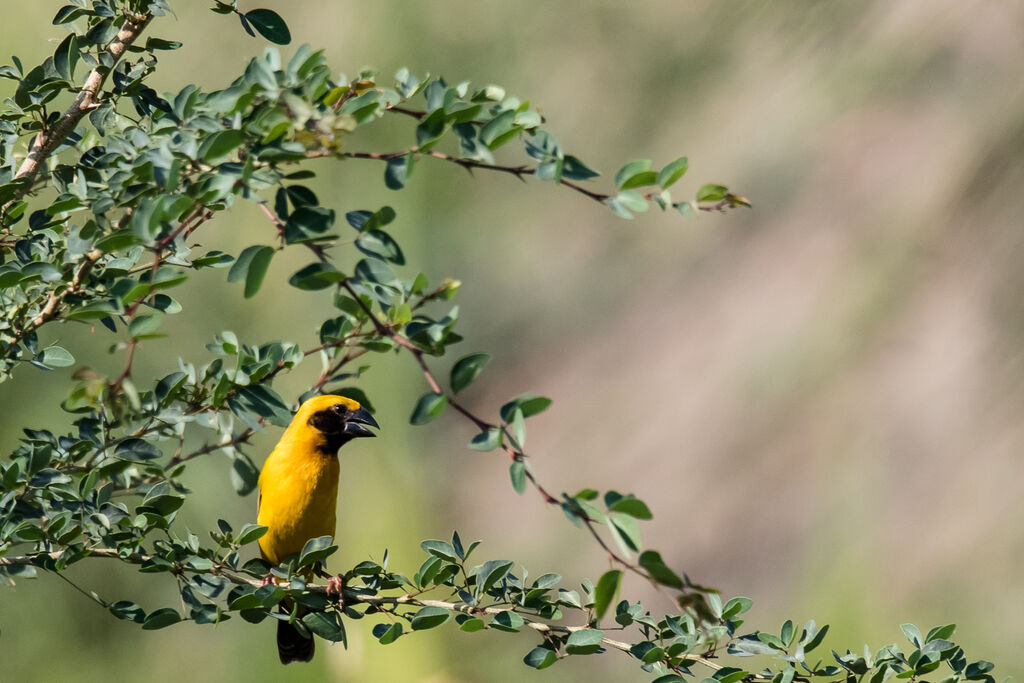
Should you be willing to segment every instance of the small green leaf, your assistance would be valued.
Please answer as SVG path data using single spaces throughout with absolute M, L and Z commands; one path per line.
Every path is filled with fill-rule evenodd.
M 509 133 L 513 133 L 515 114 L 514 110 L 505 110 L 483 125 L 479 134 L 481 142 L 490 149 L 495 149 L 508 140 Z
M 333 642 L 346 642 L 346 635 L 343 623 L 338 612 L 331 611 L 329 612 L 310 612 L 302 617 L 302 623 L 312 632 L 324 639 Z
M 903 623 L 900 627 L 903 632 L 911 643 L 912 643 L 919 648 L 924 644 L 924 639 L 918 627 L 911 623 Z
M 511 423 L 513 435 L 520 450 L 524 449 L 526 444 L 526 430 L 523 412 L 521 408 L 517 408 L 513 413 L 512 421 Z
M 637 191 L 627 189 L 622 191 L 614 198 L 621 206 L 630 211 L 639 212 L 646 212 L 650 207 L 647 199 Z
M 452 368 L 450 376 L 450 382 L 453 393 L 457 393 L 466 387 L 477 378 L 491 358 L 490 354 L 484 353 L 474 353 L 461 358 L 456 362 Z
M 623 574 L 622 570 L 610 570 L 602 575 L 595 586 L 594 603 L 595 618 L 598 622 L 603 617 L 618 591 Z
M 52 367 L 66 367 L 74 364 L 75 360 L 72 354 L 61 346 L 51 346 L 42 350 L 37 358 L 37 360 L 45 365 Z
M 253 245 L 244 249 L 230 268 L 227 279 L 230 282 L 245 280 L 245 298 L 251 298 L 259 289 L 263 281 L 274 252 L 273 247 L 262 245 Z
M 155 630 L 164 628 L 180 622 L 181 618 L 177 611 L 171 608 L 161 608 L 148 615 L 141 627 L 145 630 Z
M 384 626 L 384 628 L 380 629 L 380 635 L 378 636 L 378 640 L 381 644 L 386 645 L 392 643 L 400 637 L 403 633 L 403 629 L 401 624 L 396 622 L 389 625 L 381 624 L 377 626 Z M 376 626 L 374 630 L 374 635 L 378 635 Z
M 159 448 L 152 444 L 140 438 L 132 438 L 121 442 L 116 448 L 114 455 L 119 458 L 134 460 L 149 460 L 159 458 L 163 455 Z
M 109 607 L 110 612 L 115 616 L 120 619 L 132 621 L 136 623 L 143 623 L 146 617 L 145 612 L 141 607 L 134 603 L 122 600 L 114 603 Z
M 587 180 L 599 176 L 600 174 L 587 166 L 577 158 L 571 155 L 566 155 L 563 160 L 562 176 L 566 179 L 573 180 Z
M 139 315 L 132 319 L 128 327 L 128 333 L 133 339 L 153 334 L 159 327 L 162 321 L 163 314 L 158 313 L 154 313 L 149 315 Z
M 425 630 L 437 627 L 447 622 L 452 616 L 451 612 L 440 607 L 432 606 L 422 607 L 412 618 L 410 627 L 414 630 Z
M 525 394 L 503 405 L 500 410 L 501 419 L 510 424 L 514 417 L 514 413 L 517 408 L 521 410 L 524 418 L 528 418 L 544 411 L 552 404 L 551 398 L 535 396 L 531 394 Z
M 80 55 L 77 43 L 77 35 L 74 33 L 70 33 L 60 44 L 54 54 L 54 67 L 63 79 L 69 81 L 74 81 L 74 70 Z
M 608 526 L 612 531 L 614 537 L 620 546 L 627 555 L 631 552 L 636 552 L 641 545 L 638 526 L 635 518 L 621 513 L 611 513 L 608 517 Z
M 422 425 L 427 423 L 439 416 L 443 411 L 447 403 L 447 398 L 445 395 L 432 392 L 428 392 L 419 399 L 410 418 L 410 423 L 414 425 Z
M 753 602 L 749 598 L 743 597 L 734 597 L 729 600 L 723 608 L 722 619 L 730 619 L 746 612 L 751 608 Z M 784 638 L 783 641 L 788 641 L 790 638 Z
M 556 662 L 558 658 L 557 654 L 554 650 L 540 646 L 534 648 L 525 656 L 523 660 L 525 664 L 539 670 L 547 668 Z
M 514 562 L 501 560 L 492 560 L 484 563 L 479 569 L 476 576 L 477 580 L 477 589 L 478 593 L 484 593 L 504 578 L 512 568 Z
M 442 559 L 452 562 L 457 562 L 459 558 L 455 550 L 452 545 L 444 541 L 438 540 L 423 540 L 420 545 L 423 550 Z
M 632 161 L 624 165 L 616 172 L 615 179 L 616 188 L 621 190 L 648 184 L 656 182 L 657 175 L 651 171 L 652 161 L 648 159 L 641 159 Z M 651 182 L 643 182 L 650 177 Z
M 396 190 L 400 190 L 407 184 L 412 171 L 411 155 L 405 155 L 405 156 L 389 159 L 386 164 L 385 171 L 385 184 L 389 189 Z
M 290 32 L 283 18 L 274 11 L 267 9 L 256 9 L 245 13 L 244 17 L 263 37 L 272 42 L 281 45 L 288 45 L 291 40 Z
M 603 637 L 603 631 L 594 629 L 582 629 L 571 633 L 566 643 L 566 653 L 574 655 L 587 655 L 596 653 L 600 650 Z
M 460 629 L 465 632 L 474 632 L 482 630 L 486 627 L 486 623 L 481 619 L 476 617 L 472 617 L 461 622 Z
M 713 677 L 718 683 L 738 683 L 749 676 L 749 672 L 743 670 L 735 667 L 725 667 L 716 671 Z
M 249 261 L 245 279 L 244 298 L 250 298 L 256 294 L 260 288 L 262 284 L 274 253 L 274 248 L 267 246 L 257 246 Z M 249 246 L 246 251 L 255 248 Z
M 508 632 L 515 632 L 524 625 L 524 620 L 519 614 L 510 610 L 505 610 L 495 615 L 490 624 L 491 628 Z
M 516 459 L 510 464 L 510 477 L 512 485 L 517 494 L 522 495 L 526 489 L 526 472 L 525 463 L 521 460 Z
M 241 529 L 236 539 L 237 545 L 246 545 L 257 540 L 267 533 L 268 527 L 256 524 L 247 523 Z
M 674 588 L 682 589 L 683 583 L 679 576 L 666 565 L 657 551 L 651 550 L 647 550 L 640 554 L 638 561 L 641 567 L 647 570 L 653 579 L 659 583 Z
M 299 270 L 289 278 L 289 284 L 299 289 L 308 291 L 324 289 L 345 280 L 345 276 L 329 263 L 315 262 Z
M 355 242 L 356 247 L 365 254 L 400 265 L 405 265 L 404 254 L 395 240 L 384 231 L 373 229 L 362 232 Z
M 700 187 L 697 193 L 696 201 L 719 201 L 725 198 L 728 192 L 728 188 L 722 185 L 709 183 Z
M 308 540 L 305 544 L 299 555 L 298 565 L 301 567 L 310 566 L 323 561 L 337 550 L 337 546 L 332 545 L 332 536 L 326 535 Z
M 687 157 L 681 157 L 667 165 L 658 173 L 657 184 L 663 188 L 668 188 L 682 177 L 688 169 L 688 161 Z
M 230 129 L 215 133 L 207 138 L 201 146 L 198 153 L 199 157 L 204 161 L 212 164 L 226 160 L 228 156 L 242 145 L 244 141 L 242 130 Z
M 609 511 L 618 512 L 629 515 L 637 519 L 648 520 L 652 519 L 652 514 L 646 504 L 631 494 L 621 497 L 611 503 L 607 503 L 608 496 L 606 494 L 606 501 Z
M 474 436 L 469 445 L 469 448 L 480 451 L 491 451 L 498 447 L 501 443 L 502 432 L 496 427 L 491 427 L 486 430 Z

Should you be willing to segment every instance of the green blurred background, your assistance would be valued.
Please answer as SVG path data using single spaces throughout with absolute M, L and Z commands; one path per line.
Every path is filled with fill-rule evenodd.
M 324 47 L 334 70 L 352 75 L 365 66 L 442 74 L 450 81 L 496 82 L 539 107 L 567 149 L 609 174 L 630 158 L 651 157 L 657 166 L 687 153 L 691 166 L 679 189 L 720 181 L 752 200 L 755 208 L 685 223 L 678 215 L 647 214 L 630 223 L 571 191 L 422 161 L 404 192 L 388 191 L 374 162 L 320 163 L 319 195 L 340 211 L 396 207 L 395 236 L 432 280 L 459 277 L 464 352 L 491 350 L 495 359 L 466 399 L 484 413 L 528 389 L 555 398 L 552 409 L 531 421 L 530 449 L 538 476 L 556 492 L 589 486 L 635 492 L 655 510 L 644 540 L 697 581 L 755 599 L 748 626 L 776 630 L 785 618 L 833 624 L 830 647 L 875 648 L 901 638 L 901 621 L 927 627 L 955 621 L 968 654 L 997 662 L 997 675 L 1021 674 L 1024 529 L 1021 518 L 1024 375 L 1024 192 L 1024 5 L 934 0 L 540 2 L 268 2 L 289 21 L 294 42 Z M 369 623 L 350 623 L 350 649 L 322 645 L 313 665 L 280 668 L 271 627 L 232 620 L 214 628 L 183 625 L 152 633 L 115 619 L 52 576 L 0 594 L 0 678 L 25 681 L 177 680 L 322 680 L 466 682 L 644 680 L 633 661 L 618 654 L 569 660 L 539 674 L 520 663 L 535 638 L 445 629 L 402 639 L 384 650 L 368 636 Z M 479 559 L 514 557 L 536 574 L 558 570 L 569 584 L 602 573 L 607 561 L 590 541 L 534 496 L 512 493 L 503 459 L 466 450 L 471 428 L 451 415 L 422 429 L 407 425 L 413 400 L 426 389 L 410 357 L 382 358 L 362 383 L 376 404 L 384 436 L 344 453 L 337 570 L 391 547 L 392 566 L 413 573 L 422 538 L 484 538 Z M 166 323 L 176 338 L 141 346 L 137 376 L 173 371 L 177 357 L 204 362 L 203 343 L 227 328 L 249 343 L 281 338 L 311 345 L 314 322 L 330 314 L 328 296 L 300 294 L 282 283 L 307 258 L 294 250 L 275 260 L 263 292 L 248 302 L 220 271 L 197 273 L 181 298 L 186 311 Z M 188 0 L 149 34 L 186 43 L 182 51 L 162 54 L 156 89 L 175 90 L 192 80 L 209 89 L 225 86 L 264 45 L 198 1 Z M 70 421 L 54 408 L 68 375 L 24 369 L 0 390 L 0 451 L 14 449 L 22 426 L 59 427 Z M 195 491 L 180 520 L 203 534 L 221 516 L 238 526 L 255 518 L 255 500 L 230 493 L 227 459 L 215 455 L 189 472 Z M 4 3 L 3 50 L 34 64 L 52 52 L 63 33 L 48 25 L 60 2 Z M 172 586 L 99 561 L 72 574 L 108 599 L 133 599 L 148 609 L 176 603 Z M 198 233 L 204 247 L 228 249 L 272 240 L 272 230 L 252 206 L 242 204 Z M 105 353 L 112 337 L 54 330 L 80 361 L 111 370 L 122 361 Z M 409 122 L 397 119 L 352 138 L 350 148 L 390 152 L 410 145 Z M 315 360 L 280 384 L 283 396 L 294 396 L 320 371 Z M 666 607 L 639 582 L 626 582 L 624 593 Z M 280 433 L 274 428 L 251 449 L 258 463 Z

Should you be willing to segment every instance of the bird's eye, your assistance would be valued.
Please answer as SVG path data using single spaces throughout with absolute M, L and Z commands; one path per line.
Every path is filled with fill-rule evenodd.
M 348 412 L 347 407 L 342 404 L 335 404 L 332 408 L 333 411 L 340 415 L 343 415 Z

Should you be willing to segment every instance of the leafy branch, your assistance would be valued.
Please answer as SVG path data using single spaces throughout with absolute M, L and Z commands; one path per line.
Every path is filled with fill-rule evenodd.
M 445 383 L 432 362 L 459 342 L 457 308 L 435 313 L 455 297 L 461 283 L 448 279 L 432 286 L 424 273 L 404 278 L 405 255 L 389 227 L 397 218 L 392 208 L 348 210 L 342 215 L 357 237 L 341 249 L 338 212 L 301 181 L 315 177 L 313 159 L 368 159 L 384 163 L 384 186 L 400 191 L 423 158 L 566 186 L 627 219 L 654 206 L 688 215 L 749 205 L 744 198 L 717 184 L 702 184 L 691 200 L 677 201 L 670 192 L 689 169 L 684 156 L 656 170 L 650 160 L 629 161 L 615 173 L 613 191 L 589 189 L 598 173 L 563 148 L 535 107 L 492 84 L 477 88 L 399 71 L 390 84 L 370 72 L 336 79 L 321 52 L 301 45 L 286 63 L 270 48 L 225 88 L 206 92 L 190 84 L 163 96 L 147 84 L 158 65 L 157 52 L 181 48 L 176 41 L 140 37 L 154 18 L 171 12 L 165 0 L 98 0 L 61 7 L 53 23 L 69 30 L 51 57 L 27 72 L 16 58 L 0 74 L 19 83 L 0 120 L 0 377 L 78 365 L 60 407 L 75 420 L 65 433 L 27 427 L 20 445 L 0 465 L 0 579 L 7 583 L 50 571 L 116 616 L 152 630 L 178 623 L 215 624 L 236 615 L 249 622 L 286 618 L 312 635 L 344 643 L 346 623 L 374 616 L 373 634 L 382 644 L 453 621 L 463 631 L 527 631 L 542 639 L 523 659 L 539 670 L 567 657 L 616 650 L 629 654 L 659 683 L 682 680 L 700 666 L 718 683 L 918 679 L 945 665 L 953 680 L 992 681 L 988 661 L 968 663 L 949 625 L 924 633 L 904 625 L 912 648 L 833 656 L 834 664 L 811 663 L 806 655 L 821 646 L 828 627 L 783 625 L 778 634 L 738 633 L 749 599 L 727 600 L 670 568 L 656 550 L 643 549 L 638 523 L 653 518 L 649 506 L 633 494 L 588 489 L 556 495 L 538 479 L 526 450 L 527 419 L 547 409 L 551 399 L 526 394 L 506 402 L 494 419 L 478 414 L 458 395 L 480 375 L 491 356 L 475 352 L 457 358 Z M 190 494 L 181 475 L 216 451 L 231 458 L 230 486 L 241 496 L 254 491 L 259 471 L 249 453 L 254 433 L 290 423 L 294 405 L 314 393 L 341 393 L 374 410 L 358 380 L 379 354 L 409 354 L 428 388 L 411 411 L 411 424 L 429 424 L 449 406 L 477 429 L 469 448 L 507 454 L 512 487 L 520 494 L 530 487 L 594 539 L 610 560 L 608 570 L 574 590 L 551 572 L 533 579 L 511 559 L 467 563 L 477 544 L 426 539 L 424 563 L 408 577 L 370 559 L 346 571 L 340 599 L 307 580 L 337 550 L 329 537 L 310 539 L 301 553 L 275 568 L 241 556 L 267 529 L 247 523 L 237 531 L 223 519 L 205 542 L 176 522 Z M 310 251 L 313 261 L 287 278 L 298 291 L 330 295 L 334 316 L 318 323 L 315 342 L 245 343 L 227 329 L 216 335 L 198 364 L 182 358 L 161 377 L 143 377 L 135 365 L 169 318 L 184 308 L 171 294 L 200 269 L 225 269 L 247 299 L 260 292 L 276 254 L 297 245 Z M 64 575 L 67 566 L 105 558 L 174 579 L 182 606 L 146 610 L 132 602 L 103 598 Z M 275 229 L 269 244 L 249 243 L 237 254 L 201 250 L 196 231 L 240 200 L 254 200 Z M 50 323 L 82 324 L 109 331 L 123 360 L 111 378 L 78 363 L 70 349 L 39 339 Z M 236 16 L 247 33 L 286 45 L 291 33 L 279 14 L 217 0 L 213 12 Z M 414 126 L 395 152 L 351 151 L 360 131 L 392 113 Z M 672 596 L 671 614 L 656 616 L 640 603 L 618 598 L 628 571 Z M 273 390 L 277 378 L 309 367 L 320 359 L 296 402 Z M 520 143 L 528 161 L 503 163 L 494 156 L 510 143 Z M 731 666 L 749 655 L 768 659 L 764 670 Z M 74 85 L 79 62 L 90 68 L 82 86 Z M 359 259 L 349 269 L 339 255 Z

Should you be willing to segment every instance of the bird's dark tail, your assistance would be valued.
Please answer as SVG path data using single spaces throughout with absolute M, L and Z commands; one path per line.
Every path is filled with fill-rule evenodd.
M 312 660 L 315 647 L 313 638 L 304 636 L 294 625 L 284 621 L 278 621 L 277 632 L 277 645 L 281 662 L 285 664 L 297 661 L 308 662 Z

